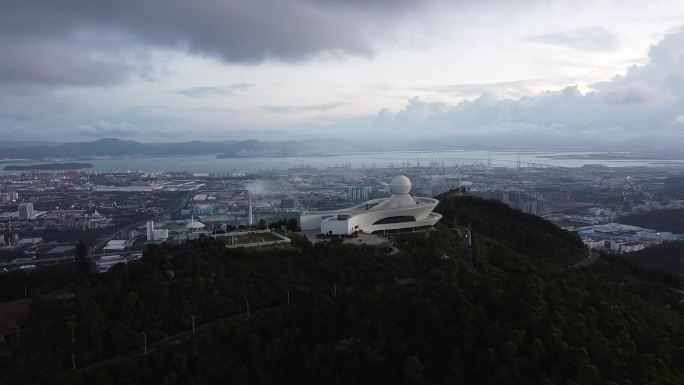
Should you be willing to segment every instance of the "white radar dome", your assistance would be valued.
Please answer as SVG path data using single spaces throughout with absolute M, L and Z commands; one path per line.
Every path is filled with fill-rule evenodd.
M 411 182 L 409 178 L 403 175 L 398 175 L 391 180 L 390 185 L 390 192 L 393 194 L 408 194 L 411 189 Z
M 185 229 L 201 229 L 205 228 L 205 225 L 202 223 L 198 221 L 194 221 L 194 215 L 191 219 L 191 222 L 187 223 L 185 227 L 187 228 Z
M 186 226 L 187 229 L 200 229 L 205 228 L 205 225 L 203 223 L 195 221 L 188 223 Z

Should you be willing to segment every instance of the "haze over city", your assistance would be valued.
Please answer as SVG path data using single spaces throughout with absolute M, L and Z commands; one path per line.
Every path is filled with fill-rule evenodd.
M 0 8 L 0 132 L 4 141 L 87 141 L 108 137 L 150 142 L 241 139 L 274 140 L 324 138 L 366 139 L 410 142 L 420 137 L 427 145 L 448 137 L 456 143 L 504 145 L 526 143 L 531 147 L 552 144 L 649 144 L 651 149 L 678 150 L 684 136 L 684 3 L 678 0 L 628 1 L 396 1 L 274 0 L 252 1 L 122 1 L 110 2 L 37 0 L 28 2 L 3 1 Z

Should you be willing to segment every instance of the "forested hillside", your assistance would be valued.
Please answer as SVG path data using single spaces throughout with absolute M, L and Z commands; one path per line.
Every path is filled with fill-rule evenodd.
M 441 200 L 437 210 L 443 214 L 446 222 L 472 228 L 475 235 L 480 234 L 495 240 L 541 263 L 558 265 L 577 262 L 586 256 L 586 251 L 580 239 L 576 234 L 563 230 L 552 223 L 537 216 L 525 213 L 498 201 L 469 196 L 457 197 L 453 192 L 437 197 Z
M 35 300 L 31 315 L 23 322 L 23 345 L 15 356 L 0 362 L 1 383 L 102 384 L 506 384 L 683 384 L 684 334 L 681 306 L 669 288 L 634 276 L 620 259 L 601 259 L 589 268 L 571 269 L 547 260 L 568 262 L 583 259 L 585 251 L 577 238 L 546 222 L 483 199 L 442 197 L 443 222 L 435 232 L 399 235 L 394 240 L 401 252 L 390 255 L 337 242 L 312 244 L 294 235 L 293 248 L 253 252 L 226 249 L 222 244 L 205 238 L 184 245 L 150 247 L 141 261 L 112 268 L 108 273 L 81 280 L 75 273 L 72 288 L 77 297 L 67 302 Z M 178 332 L 191 330 L 191 315 L 201 327 L 192 338 L 137 357 L 126 355 L 143 349 L 143 331 L 150 344 Z M 452 229 L 454 219 L 472 227 L 477 268 L 467 256 L 464 242 Z M 121 358 L 112 365 L 104 361 L 116 355 Z M 71 369 L 73 352 L 78 370 Z
M 684 276 L 684 241 L 679 241 L 675 242 L 666 242 L 656 246 L 649 247 L 641 251 L 625 254 L 623 257 L 635 265 L 647 270 L 651 270 L 660 272 L 675 276 L 681 280 Z
M 631 215 L 619 218 L 619 222 L 621 223 L 643 227 L 662 231 L 666 231 L 676 233 L 684 233 L 684 209 L 660 209 Z

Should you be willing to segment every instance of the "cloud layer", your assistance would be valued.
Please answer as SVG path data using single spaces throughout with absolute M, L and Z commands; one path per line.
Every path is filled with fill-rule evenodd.
M 419 130 L 424 133 L 436 135 L 523 134 L 579 135 L 622 139 L 644 135 L 667 135 L 682 136 L 684 129 L 682 122 L 684 114 L 684 30 L 667 35 L 660 43 L 650 49 L 648 65 L 630 67 L 625 76 L 617 76 L 610 81 L 594 84 L 591 92 L 583 93 L 575 86 L 567 87 L 560 91 L 546 92 L 533 96 L 527 96 L 516 99 L 499 99 L 488 92 L 473 100 L 454 105 L 437 102 L 425 102 L 418 98 L 411 99 L 406 107 L 395 113 L 385 109 L 379 112 L 374 123 L 375 129 L 405 132 Z
M 343 106 L 347 103 L 341 102 L 332 102 L 328 103 L 317 104 L 307 105 L 294 105 L 272 106 L 268 105 L 266 106 L 262 106 L 262 109 L 272 113 L 282 114 L 286 114 L 304 112 L 324 112 L 338 108 Z
M 84 136 L 99 138 L 106 137 L 122 137 L 129 136 L 137 132 L 140 129 L 126 121 L 122 121 L 114 123 L 106 121 L 99 121 L 95 123 L 77 126 L 73 133 L 74 134 Z
M 628 137 L 657 132 L 678 133 L 683 129 L 682 33 L 673 33 L 650 50 L 649 65 L 633 67 L 623 76 L 587 86 L 599 79 L 607 79 L 644 57 L 648 44 L 684 17 L 684 5 L 676 0 L 660 0 L 646 7 L 636 0 L 606 5 L 590 1 L 557 0 L 552 2 L 487 0 L 482 2 L 434 0 L 143 0 L 38 0 L 24 1 L 0 0 L 0 131 L 18 138 L 88 139 L 99 136 L 116 136 L 147 140 L 176 140 L 202 137 L 280 139 L 301 136 L 340 136 L 347 132 L 376 133 L 412 141 L 421 136 L 523 133 Z
M 378 35 L 388 32 L 399 16 L 422 7 L 426 2 L 415 2 L 308 0 L 204 0 L 199 2 L 183 0 L 128 0 L 106 1 L 78 0 L 34 0 L 30 1 L 1 1 L 0 9 L 0 82 L 54 85 L 99 85 L 116 83 L 139 70 L 140 55 L 147 47 L 176 50 L 184 50 L 234 63 L 254 63 L 272 59 L 297 62 L 322 53 L 341 53 L 349 55 L 371 55 Z
M 581 50 L 600 51 L 608 51 L 616 49 L 619 45 L 619 41 L 616 35 L 601 27 L 585 27 L 569 30 L 533 36 L 527 40 L 534 42 L 563 46 Z
M 201 99 L 234 95 L 241 91 L 248 89 L 254 86 L 254 84 L 248 83 L 236 83 L 223 86 L 202 86 L 194 87 L 178 90 L 177 93 L 186 96 L 194 98 Z

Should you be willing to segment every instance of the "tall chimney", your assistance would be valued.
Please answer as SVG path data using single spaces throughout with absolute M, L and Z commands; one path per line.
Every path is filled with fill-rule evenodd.
M 149 241 L 153 241 L 154 239 L 154 225 L 153 221 L 148 221 L 146 224 L 147 240 Z
M 249 215 L 248 222 L 249 226 L 251 226 L 253 225 L 253 221 L 252 204 L 252 195 L 250 191 L 249 193 L 249 208 L 248 217 Z

